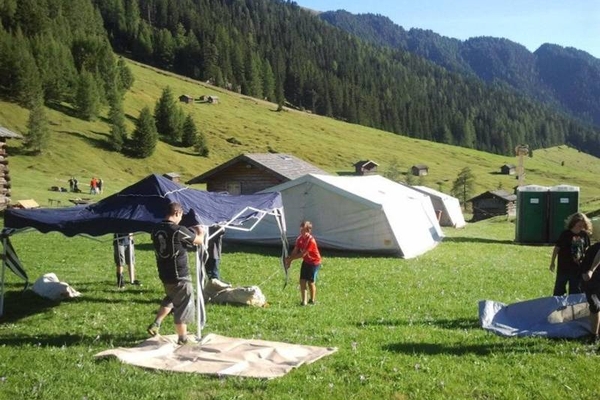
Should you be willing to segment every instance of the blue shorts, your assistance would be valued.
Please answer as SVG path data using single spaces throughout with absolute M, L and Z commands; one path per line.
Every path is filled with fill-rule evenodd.
M 319 269 L 321 268 L 321 264 L 316 265 L 312 265 L 303 261 L 301 266 L 300 275 L 300 279 L 312 282 L 316 282 L 317 277 Z

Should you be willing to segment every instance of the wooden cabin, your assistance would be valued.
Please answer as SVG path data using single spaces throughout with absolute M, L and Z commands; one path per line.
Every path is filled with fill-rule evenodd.
M 493 191 L 488 191 L 470 199 L 467 201 L 472 203 L 473 215 L 473 221 L 477 221 L 501 215 L 516 216 L 516 202 L 517 196 L 506 191 L 502 190 L 497 190 Z
M 164 177 L 174 182 L 179 183 L 180 183 L 180 176 L 178 173 L 174 172 L 171 172 L 163 174 L 163 178 Z
M 0 210 L 7 208 L 11 201 L 10 197 L 11 195 L 11 178 L 9 174 L 9 165 L 8 154 L 6 148 L 6 140 L 10 138 L 17 139 L 23 139 L 23 136 L 0 126 Z
M 260 191 L 311 173 L 329 175 L 331 174 L 289 154 L 271 153 L 257 153 L 255 154 L 242 154 L 186 182 L 188 184 L 205 183 L 207 192 L 224 192 L 235 195 L 256 193 Z
M 411 167 L 411 173 L 415 176 L 424 176 L 428 175 L 428 166 L 423 164 L 418 164 Z
M 193 97 L 185 94 L 179 96 L 179 101 L 188 104 L 192 104 L 194 101 Z
M 500 173 L 506 175 L 515 175 L 516 173 L 516 166 L 512 164 L 505 164 L 500 167 Z
M 368 175 L 377 174 L 377 170 L 378 164 L 373 161 L 369 160 L 365 160 L 363 161 L 359 161 L 353 165 L 355 168 L 355 175 L 361 176 Z

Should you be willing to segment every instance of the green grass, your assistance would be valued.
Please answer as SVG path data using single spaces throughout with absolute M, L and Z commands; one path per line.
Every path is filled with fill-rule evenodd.
M 137 268 L 143 287 L 128 286 L 124 292 L 116 290 L 110 242 L 33 232 L 14 236 L 13 243 L 33 280 L 50 271 L 83 293 L 82 297 L 54 305 L 29 292 L 21 293 L 19 280 L 9 273 L 5 316 L 0 327 L 0 398 L 54 399 L 58 398 L 89 399 L 200 399 L 215 398 L 288 399 L 311 398 L 359 399 L 370 398 L 414 399 L 428 398 L 509 399 L 599 398 L 600 390 L 592 378 L 598 371 L 599 355 L 583 341 L 536 338 L 501 338 L 478 327 L 478 301 L 488 299 L 508 303 L 550 295 L 554 276 L 547 271 L 551 247 L 514 245 L 514 224 L 500 218 L 468 225 L 464 230 L 446 230 L 447 238 L 438 247 L 415 260 L 324 252 L 324 265 L 318 284 L 318 306 L 298 307 L 298 264 L 292 271 L 292 283 L 282 291 L 283 276 L 278 272 L 277 249 L 225 245 L 222 263 L 223 278 L 237 285 L 260 284 L 271 307 L 261 308 L 209 305 L 206 332 L 233 337 L 252 338 L 339 348 L 337 353 L 271 381 L 234 378 L 217 378 L 192 374 L 156 372 L 122 364 L 115 360 L 96 361 L 92 355 L 109 348 L 135 345 L 146 338 L 145 327 L 151 322 L 162 293 L 146 234 L 138 236 Z M 163 333 L 174 333 L 171 319 L 164 321 Z

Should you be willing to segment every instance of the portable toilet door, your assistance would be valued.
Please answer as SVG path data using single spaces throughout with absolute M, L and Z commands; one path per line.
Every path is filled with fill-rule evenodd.
M 571 215 L 579 211 L 579 187 L 566 185 L 558 185 L 550 188 L 549 193 L 549 243 L 555 243 L 561 233 L 565 228 L 565 220 Z
M 548 242 L 548 187 L 536 185 L 521 186 L 517 188 L 517 209 L 516 232 L 516 242 L 521 243 L 540 244 L 544 244 Z

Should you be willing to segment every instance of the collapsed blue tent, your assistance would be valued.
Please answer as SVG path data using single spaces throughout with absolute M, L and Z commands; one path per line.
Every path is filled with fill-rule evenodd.
M 7 262 L 7 250 L 13 249 L 8 238 L 14 233 L 34 229 L 43 233 L 58 232 L 70 237 L 77 235 L 102 236 L 108 234 L 128 232 L 151 232 L 155 224 L 163 220 L 169 203 L 178 201 L 185 211 L 180 225 L 189 226 L 219 226 L 223 229 L 252 230 L 265 216 L 270 215 L 274 217 L 282 233 L 282 258 L 287 255 L 287 245 L 285 221 L 281 196 L 279 192 L 271 193 L 233 196 L 226 194 L 207 192 L 183 186 L 160 175 L 152 174 L 138 182 L 94 204 L 62 208 L 20 209 L 7 209 L 5 213 L 2 240 L 4 247 L 4 255 L 1 279 L 0 317 L 3 313 L 4 281 L 4 272 L 7 267 L 17 274 L 12 264 Z M 197 276 L 199 291 L 202 269 L 202 261 L 197 255 Z M 199 321 L 199 330 L 205 324 Z M 199 310 L 199 317 L 204 311 Z M 205 237 L 206 242 L 210 237 Z
M 94 204 L 64 208 L 20 209 L 6 209 L 4 227 L 18 230 L 32 228 L 44 233 L 55 231 L 70 237 L 82 234 L 93 236 L 99 236 L 112 233 L 133 232 L 151 232 L 154 225 L 163 219 L 169 203 L 174 201 L 180 203 L 185 211 L 181 224 L 187 226 L 202 225 L 206 226 L 219 225 L 235 226 L 252 219 L 261 219 L 264 215 L 283 208 L 280 193 L 272 193 L 236 196 L 202 191 L 183 186 L 159 175 L 152 174 L 138 182 Z

